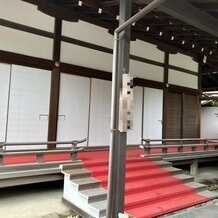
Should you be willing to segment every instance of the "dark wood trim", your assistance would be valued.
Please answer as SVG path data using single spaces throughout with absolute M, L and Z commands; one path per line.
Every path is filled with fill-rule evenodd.
M 167 103 L 168 96 L 168 92 L 167 85 L 168 87 L 169 70 L 169 52 L 165 52 L 164 63 L 164 82 L 165 88 L 163 90 L 163 104 L 162 121 L 162 138 L 167 138 L 167 121 L 168 105 L 168 101 Z
M 61 48 L 61 40 L 62 24 L 62 20 L 58 18 L 55 18 L 54 32 L 53 47 L 53 61 L 56 62 L 60 62 Z
M 25 55 L 19 54 L 14 53 L 0 50 L 0 62 L 11 64 L 15 64 L 24 66 L 38 68 L 47 70 L 51 70 L 54 65 L 52 61 L 50 60 L 34 57 L 29 56 Z
M 197 98 L 197 137 L 201 138 L 201 104 L 202 88 L 202 79 L 203 63 L 203 56 L 199 56 L 201 57 L 198 57 L 198 86 L 199 94 Z
M 201 103 L 200 94 L 197 98 L 197 109 L 196 107 L 197 113 L 197 125 L 196 123 L 197 127 L 197 138 L 201 138 Z
M 60 67 L 60 71 L 64 73 L 76 75 L 87 77 L 100 79 L 107 80 L 111 81 L 112 79 L 112 74 L 109 72 L 93 69 L 79 66 L 70 64 L 61 63 Z
M 142 97 L 142 116 L 141 131 L 141 138 L 145 137 L 144 136 L 144 106 L 145 98 L 144 100 L 145 96 L 145 87 L 142 87 L 142 92 L 143 90 Z
M 169 52 L 165 52 L 164 61 L 164 84 L 168 84 L 169 72 Z
M 203 57 L 199 57 L 198 68 L 198 88 L 200 93 L 202 93 L 202 80 L 203 66 Z
M 184 126 L 183 128 L 184 120 L 184 107 L 185 103 L 184 105 L 186 95 L 183 93 L 182 94 L 182 98 L 181 113 L 181 117 L 182 115 L 181 120 L 181 138 L 184 138 Z
M 58 68 L 53 68 L 51 76 L 51 81 L 50 100 L 49 114 L 48 131 L 48 141 L 56 141 L 57 133 L 57 127 L 58 121 L 57 123 L 58 118 L 58 114 L 59 96 L 60 78 L 60 72 Z M 48 149 L 52 149 L 56 147 L 56 145 L 48 145 Z
M 183 87 L 175 85 L 169 85 L 169 88 L 168 88 L 170 91 L 182 93 L 188 94 L 197 95 L 199 94 L 199 90 L 185 87 Z
M 149 64 L 161 67 L 164 67 L 164 64 L 163 63 L 148 59 L 133 55 L 130 55 L 130 59 L 132 60 L 139 61 L 140 62 Z
M 175 70 L 181 72 L 196 76 L 198 75 L 198 73 L 190 70 L 175 66 L 171 65 L 169 65 L 169 69 Z
M 150 80 L 138 78 L 134 78 L 134 85 L 137 86 L 147 87 L 159 89 L 163 89 L 165 88 L 165 84 L 164 83 Z
M 48 132 L 48 141 L 56 141 L 57 137 L 58 118 L 59 100 L 60 79 L 60 71 L 59 67 L 60 63 L 61 41 L 62 21 L 61 19 L 57 18 L 55 18 L 54 36 L 53 45 L 53 60 L 56 66 L 52 69 L 51 80 L 50 100 L 49 111 Z M 48 149 L 53 149 L 57 146 L 55 145 L 48 145 Z
M 37 35 L 44 37 L 46 37 L 52 39 L 53 39 L 54 35 L 53 33 L 43 30 L 28 26 L 14 22 L 3 19 L 0 19 L 0 26 L 2 26 L 10 28 L 21 31 Z

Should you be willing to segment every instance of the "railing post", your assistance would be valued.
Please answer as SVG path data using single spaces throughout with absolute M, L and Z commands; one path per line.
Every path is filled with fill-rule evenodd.
M 178 152 L 182 153 L 183 151 L 183 140 L 180 140 L 180 146 L 178 148 Z
M 190 174 L 194 176 L 198 174 L 198 160 L 196 159 L 194 160 L 193 161 L 193 162 L 190 167 Z
M 146 139 L 146 145 L 145 143 L 146 147 L 146 151 L 145 149 L 146 155 L 150 155 L 150 139 Z
M 0 142 L 0 166 L 3 166 L 3 152 L 4 142 Z
M 165 154 L 167 154 L 168 150 L 168 148 L 167 147 L 163 147 L 162 149 L 162 153 Z
M 37 163 L 44 163 L 44 154 L 37 154 Z
M 208 143 L 208 139 L 206 139 L 205 142 L 204 150 L 206 150 L 207 151 L 209 146 Z
M 75 152 L 72 152 L 70 155 L 72 161 L 77 161 L 77 143 L 78 145 L 77 141 L 72 141 L 72 145 L 71 150 Z

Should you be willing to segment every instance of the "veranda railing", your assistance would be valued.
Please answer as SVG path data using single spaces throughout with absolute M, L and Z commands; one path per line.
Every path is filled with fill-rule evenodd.
M 0 145 L 0 166 L 3 166 L 3 158 L 6 157 L 21 156 L 25 156 L 36 155 L 37 159 L 37 163 L 44 163 L 44 156 L 47 154 L 52 154 L 69 153 L 73 161 L 77 160 L 77 152 L 82 151 L 86 148 L 82 147 L 77 147 L 77 145 L 86 141 L 86 139 L 81 139 L 83 140 L 60 141 L 56 141 L 38 142 L 13 142 L 7 143 L 1 142 Z M 70 145 L 72 146 L 68 147 L 61 147 L 49 150 L 50 149 L 29 149 L 33 146 L 42 145 Z M 18 150 L 17 151 L 16 146 L 28 146 L 28 150 Z M 7 148 L 16 148 L 13 150 L 11 150 Z
M 146 156 L 158 155 L 162 155 L 162 156 L 170 154 L 192 153 L 200 152 L 201 150 L 198 151 L 197 148 L 199 147 L 203 148 L 203 151 L 207 151 L 211 148 L 210 147 L 214 150 L 218 150 L 218 139 L 197 138 L 188 138 L 184 139 L 141 139 L 141 143 L 140 147 L 145 149 L 144 150 Z M 159 152 L 154 152 L 154 154 L 150 151 L 156 149 L 161 149 L 157 151 Z M 191 148 L 191 151 L 186 152 L 188 150 L 184 148 Z M 173 152 L 172 148 L 174 148 Z

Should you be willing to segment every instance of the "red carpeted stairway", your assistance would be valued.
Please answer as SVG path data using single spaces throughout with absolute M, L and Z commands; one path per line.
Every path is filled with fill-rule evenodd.
M 126 167 L 125 198 L 125 212 L 137 218 L 154 217 L 184 208 L 204 202 L 209 200 L 207 197 L 197 194 L 195 190 L 201 191 L 205 189 L 204 186 L 193 182 L 193 178 L 187 175 L 181 174 L 181 170 L 172 167 L 170 163 L 161 160 L 137 157 L 127 157 Z M 101 181 L 101 184 L 103 188 L 107 189 L 108 172 L 108 161 L 104 159 L 98 161 L 94 160 L 84 160 L 84 168 L 91 171 L 94 178 Z

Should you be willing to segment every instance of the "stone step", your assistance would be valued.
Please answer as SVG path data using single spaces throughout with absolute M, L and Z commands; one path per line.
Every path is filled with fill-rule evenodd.
M 183 170 L 173 167 L 165 167 L 161 169 L 168 171 L 169 172 L 170 172 L 171 175 L 177 175 L 182 173 L 183 171 Z
M 171 167 L 172 165 L 172 163 L 162 160 L 157 160 L 159 161 L 155 161 L 153 162 L 161 166 L 162 168 L 167 167 Z
M 81 179 L 72 179 L 71 181 L 78 189 L 78 191 L 89 189 L 99 188 L 101 186 L 101 182 L 95 179 L 91 178 L 83 178 Z
M 83 196 L 85 198 L 86 198 L 88 203 L 89 203 L 105 200 L 107 199 L 107 190 L 106 190 L 102 188 L 96 188 L 92 189 L 84 190 L 80 192 Z
M 81 168 L 83 169 L 79 169 L 65 170 L 64 173 L 65 175 L 69 175 L 71 180 L 74 179 L 80 178 L 84 178 L 91 177 L 91 172 L 88 170 Z
M 81 161 L 76 161 L 78 162 L 67 164 L 61 164 L 60 167 L 61 170 L 64 174 L 64 171 L 69 170 L 83 168 L 84 166 L 83 162 Z
M 207 189 L 206 185 L 196 182 L 189 182 L 184 185 L 186 185 L 195 189 L 197 193 L 203 191 L 207 190 Z
M 100 201 L 88 204 L 91 206 L 89 207 L 93 209 L 92 210 L 98 213 L 100 217 L 105 216 L 106 214 L 107 200 L 104 200 Z
M 206 190 L 198 192 L 198 194 L 205 197 L 210 199 L 211 200 L 218 198 L 218 192 L 214 191 L 211 191 Z
M 179 175 L 175 175 L 173 176 L 183 181 L 184 184 L 185 182 L 185 184 L 189 182 L 193 182 L 194 181 L 194 177 L 189 175 L 183 174 L 177 174 Z

